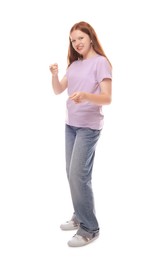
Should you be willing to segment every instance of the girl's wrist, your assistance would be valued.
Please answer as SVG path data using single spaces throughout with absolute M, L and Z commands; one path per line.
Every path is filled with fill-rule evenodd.
M 56 74 L 52 74 L 52 77 L 56 77 L 58 75 Z

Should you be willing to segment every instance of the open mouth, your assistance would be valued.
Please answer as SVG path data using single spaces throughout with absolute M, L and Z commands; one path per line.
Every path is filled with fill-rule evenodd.
M 83 48 L 84 47 L 77 47 L 77 51 L 81 51 Z

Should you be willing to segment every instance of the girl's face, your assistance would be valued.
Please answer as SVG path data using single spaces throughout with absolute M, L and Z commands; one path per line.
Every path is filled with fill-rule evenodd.
M 88 58 L 90 55 L 92 51 L 92 46 L 90 37 L 85 33 L 79 30 L 75 30 L 70 34 L 70 38 L 72 45 L 76 52 L 77 52 L 81 55 L 82 55 L 84 59 Z

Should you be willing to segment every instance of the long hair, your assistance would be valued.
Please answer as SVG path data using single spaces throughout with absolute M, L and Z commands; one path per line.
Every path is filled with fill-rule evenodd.
M 92 41 L 92 46 L 95 52 L 100 55 L 105 56 L 108 61 L 111 67 L 111 64 L 104 51 L 99 40 L 95 31 L 91 25 L 86 22 L 82 21 L 73 25 L 70 31 L 70 35 L 74 30 L 79 30 L 85 33 L 89 36 Z M 73 61 L 78 60 L 84 58 L 77 52 L 76 52 L 72 45 L 72 43 L 70 37 L 69 38 L 69 45 L 67 58 L 68 66 L 69 67 Z

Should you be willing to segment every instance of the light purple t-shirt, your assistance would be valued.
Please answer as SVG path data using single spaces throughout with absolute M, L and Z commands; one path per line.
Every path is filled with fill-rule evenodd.
M 112 74 L 110 65 L 106 58 L 100 55 L 96 55 L 92 57 L 84 60 L 78 60 L 73 62 L 68 68 L 66 72 L 66 76 L 68 81 L 68 86 L 67 90 L 69 95 L 73 94 L 73 93 L 78 91 L 83 92 L 88 92 L 94 94 L 100 94 L 100 82 L 105 78 L 112 78 Z M 104 116 L 102 110 L 102 106 L 94 104 L 90 102 L 84 102 L 77 104 L 73 101 L 68 98 L 67 105 L 66 124 L 73 126 L 80 127 L 86 127 L 99 130 L 102 129 Z

